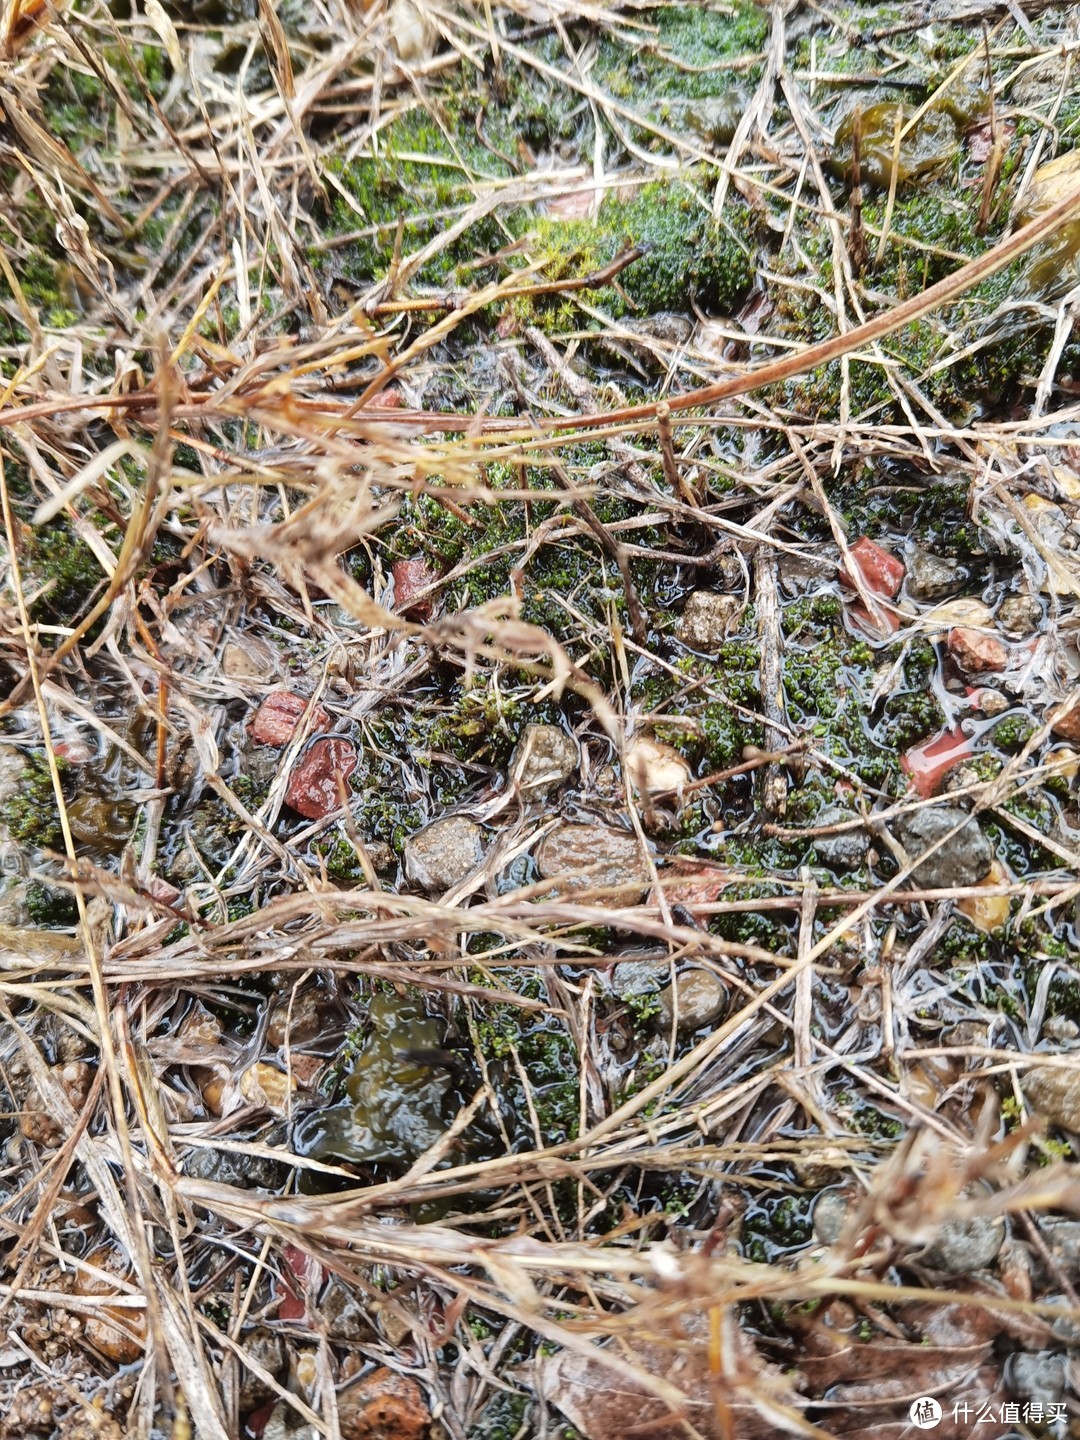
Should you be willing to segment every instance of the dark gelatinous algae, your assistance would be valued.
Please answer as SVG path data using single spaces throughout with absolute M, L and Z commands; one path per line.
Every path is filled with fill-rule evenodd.
M 838 178 L 852 179 L 855 128 L 859 128 L 860 179 L 862 183 L 885 189 L 891 185 L 895 162 L 898 183 L 904 183 L 939 169 L 958 153 L 960 142 L 957 123 L 953 115 L 942 108 L 932 107 L 904 132 L 917 113 L 915 108 L 902 102 L 885 101 L 864 109 L 856 108 L 841 123 L 837 131 L 830 166 Z M 897 126 L 901 129 L 897 154 Z
M 296 1128 L 293 1141 L 298 1153 L 325 1161 L 337 1160 L 360 1165 L 408 1166 L 437 1143 L 445 1134 L 474 1088 L 460 1078 L 457 1064 L 447 1065 L 441 1024 L 427 1015 L 420 1001 L 382 993 L 371 998 L 367 1013 L 372 1029 L 354 1063 L 346 1087 L 349 1099 L 304 1118 Z M 475 1154 L 491 1152 L 491 1129 L 476 1121 L 458 1139 L 458 1145 Z

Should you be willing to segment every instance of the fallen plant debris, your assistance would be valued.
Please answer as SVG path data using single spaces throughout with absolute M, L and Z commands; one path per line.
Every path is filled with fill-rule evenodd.
M 1078 15 L 1070 5 L 900 6 L 435 4 L 427 0 L 42 5 L 0 0 L 0 970 L 0 1073 L 6 1117 L 0 1191 L 0 1436 L 393 1440 L 770 1436 L 1066 1436 L 1080 1424 L 1078 1200 L 1080 587 Z

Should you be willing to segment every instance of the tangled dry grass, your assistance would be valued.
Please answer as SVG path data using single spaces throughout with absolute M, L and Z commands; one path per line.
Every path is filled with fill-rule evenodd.
M 1072 645 L 1080 566 L 1032 520 L 1024 495 L 1075 502 L 1075 392 L 1060 369 L 1076 313 L 1076 290 L 1025 305 L 1050 338 L 1011 412 L 944 416 L 928 382 L 990 341 L 941 329 L 934 364 L 919 371 L 883 346 L 1076 223 L 1080 192 L 1069 187 L 1024 225 L 1006 227 L 1053 147 L 1079 36 L 1030 31 L 1037 7 L 973 7 L 987 32 L 970 46 L 1019 78 L 1048 73 L 1035 136 L 1008 181 L 986 160 L 986 246 L 973 258 L 891 233 L 896 182 L 877 228 L 828 185 L 816 84 L 792 69 L 792 9 L 774 5 L 763 49 L 724 64 L 756 79 L 723 147 L 592 77 L 601 40 L 657 50 L 654 12 L 546 3 L 241 9 L 205 20 L 197 7 L 8 4 L 0 20 L 0 265 L 6 285 L 0 429 L 7 595 L 1 616 L 8 735 L 42 754 L 60 825 L 40 871 L 78 910 L 69 930 L 5 926 L 0 1004 L 15 1121 L 4 1168 L 3 1433 L 232 1436 L 269 1404 L 280 1434 L 381 1434 L 348 1400 L 374 1363 L 421 1381 L 428 1422 L 452 1436 L 497 1432 L 494 1401 L 523 1396 L 516 1434 L 704 1434 L 902 1435 L 910 1399 L 1002 1401 L 1004 1348 L 1043 1354 L 1080 1309 L 1065 1266 L 1036 1217 L 1077 1210 L 1072 1161 L 1027 1116 L 1023 1077 L 1076 1063 L 1042 1031 L 1052 981 L 1075 983 L 1069 917 L 1080 891 L 1075 831 L 1038 825 L 1014 804 L 1069 768 L 1051 734 L 1077 701 Z M 1036 719 L 1002 766 L 951 793 L 1042 858 L 976 887 L 923 885 L 887 825 L 933 800 L 873 789 L 787 708 L 775 556 L 846 565 L 880 651 L 927 633 L 925 610 L 884 601 L 860 574 L 833 490 L 838 475 L 871 465 L 884 475 L 947 473 L 977 524 L 1054 596 L 1050 620 L 1011 682 Z M 530 710 L 562 708 L 592 766 L 626 778 L 605 802 L 583 781 L 583 798 L 638 838 L 644 880 L 568 891 L 534 875 L 504 880 L 560 818 L 486 770 L 465 802 L 493 836 L 482 865 L 437 898 L 380 879 L 343 787 L 337 812 L 283 826 L 290 775 L 309 737 L 302 724 L 258 796 L 237 785 L 237 718 L 294 674 L 334 723 L 378 751 L 377 719 L 464 679 Z M 825 339 L 761 335 L 734 316 L 711 319 L 723 344 L 653 342 L 656 374 L 629 399 L 584 355 L 598 334 L 624 347 L 640 337 L 595 302 L 640 257 L 633 243 L 583 275 L 562 275 L 513 234 L 475 287 L 421 279 L 481 221 L 560 203 L 595 213 L 606 191 L 709 164 L 708 212 L 722 222 L 733 195 L 761 214 L 775 244 L 765 290 L 811 295 L 829 322 Z M 682 678 L 655 638 L 657 600 L 641 576 L 687 565 L 690 535 L 698 570 L 734 557 L 753 592 L 762 677 L 752 704 L 699 680 L 696 695 L 761 723 L 764 743 L 688 787 L 720 798 L 732 777 L 752 785 L 761 845 L 872 828 L 893 869 L 853 886 L 803 867 L 721 863 L 653 841 L 666 794 L 630 782 L 629 746 L 651 722 L 680 719 L 679 695 L 654 714 L 631 697 L 636 667 Z M 419 991 L 464 1035 L 474 1092 L 443 1139 L 401 1171 L 366 1173 L 292 1150 L 289 1137 L 327 1053 L 266 1039 L 275 1000 L 291 1008 L 317 979 L 343 1038 L 375 988 Z M 573 95 L 592 141 L 592 164 L 526 163 L 493 178 L 463 162 L 454 201 L 414 248 L 402 223 L 387 272 L 347 294 L 319 257 L 372 229 L 333 159 L 380 155 L 380 135 L 414 107 L 433 116 L 474 71 L 499 99 L 502 68 Z M 732 997 L 725 1019 L 689 1040 L 669 1025 L 662 1062 L 621 1095 L 602 1061 L 611 957 L 643 955 L 712 972 Z M 513 1142 L 477 1159 L 460 1141 L 477 1115 L 505 1110 L 482 1024 L 493 1008 L 554 1017 L 576 1055 L 576 1123 L 553 1138 L 528 1063 L 505 1051 L 526 1108 Z M 937 955 L 959 903 L 1011 902 L 999 961 L 1027 924 L 1046 980 L 1012 999 L 1011 1029 Z M 434 516 L 486 534 L 478 516 L 512 503 L 547 516 L 495 548 L 469 548 L 405 610 L 389 585 L 387 544 L 424 498 Z M 783 1176 L 808 1192 L 850 1186 L 835 1242 L 755 1256 L 739 1238 L 739 1215 Z M 132 771 L 125 840 L 108 856 L 79 839 L 64 762 L 88 736 Z M 101 570 L 78 612 L 43 620 L 32 531 L 62 520 Z M 604 600 L 597 613 L 567 590 L 561 639 L 523 607 L 531 566 L 552 545 L 588 553 Z M 929 1253 L 946 1222 L 976 1227 L 1006 1218 L 1010 1237 L 995 1268 L 944 1282 Z M 949 264 L 943 280 L 881 304 L 858 234 L 881 256 L 890 244 Z M 863 812 L 815 828 L 784 813 L 806 771 L 855 787 Z M 778 263 L 809 215 L 824 228 L 832 282 Z M 229 853 L 207 860 L 183 818 L 203 794 L 232 822 Z M 30 282 L 41 244 L 56 246 L 67 314 L 46 316 Z M 784 384 L 838 365 L 837 405 L 801 413 Z M 537 302 L 571 294 L 602 331 L 539 324 Z M 362 1317 L 344 1337 L 325 1314 L 329 1284 L 341 1286 Z M 925 17 L 917 4 L 872 40 L 876 64 Z M 362 876 L 341 886 L 318 843 L 339 835 Z M 58 98 L 71 90 L 101 130 L 69 136 Z M 460 603 L 495 561 L 511 564 L 506 592 Z M 349 235 L 323 234 L 318 217 L 337 201 L 357 212 Z M 892 400 L 863 406 L 852 376 L 879 372 Z M 747 915 L 779 922 L 740 939 L 716 922 Z M 183 844 L 194 859 L 183 886 L 162 881 Z M 870 1135 L 856 1121 L 864 1103 L 896 1126 Z M 210 1153 L 233 1160 L 232 1183 L 192 1158 Z M 447 405 L 447 371 L 463 376 L 469 404 Z M 955 1027 L 944 1044 L 926 1029 L 936 1005 Z M 653 1202 L 673 1176 L 686 1214 Z

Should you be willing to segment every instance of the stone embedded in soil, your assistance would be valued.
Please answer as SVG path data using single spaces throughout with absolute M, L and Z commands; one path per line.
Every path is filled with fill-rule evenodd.
M 1070 1372 L 1069 1356 L 1059 1351 L 1044 1350 L 1026 1353 L 1015 1352 L 1007 1357 L 1005 1363 L 1005 1377 L 1010 1395 L 1023 1402 L 1037 1401 L 1044 1407 L 1058 1404 L 1064 1395 Z
M 1008 634 L 1020 636 L 1030 634 L 1038 629 L 1042 620 L 1042 606 L 1036 598 L 1030 595 L 1007 596 L 1002 602 L 997 612 L 996 619 L 1000 628 Z
M 727 1004 L 727 989 L 711 971 L 691 969 L 677 975 L 674 987 L 668 986 L 660 993 L 660 1014 L 662 1023 L 669 1028 L 677 1014 L 677 1027 L 680 1032 L 689 1033 L 712 1024 L 723 1015 Z
M 661 887 L 669 906 L 682 906 L 698 924 L 707 925 L 714 913 L 707 907 L 715 903 L 729 886 L 733 877 L 722 869 L 703 869 L 698 871 L 682 872 L 677 879 L 669 880 L 665 877 Z
M 266 1038 L 269 1045 L 279 1047 L 288 1041 L 290 1045 L 302 1044 L 319 1034 L 321 1026 L 320 992 L 310 989 L 306 989 L 294 995 L 286 995 L 274 1004 L 268 1020 Z
M 1071 706 L 1052 726 L 1054 735 L 1073 744 L 1080 745 L 1080 700 Z
M 293 768 L 284 801 L 305 818 L 316 820 L 334 813 L 341 808 L 339 778 L 348 796 L 347 778 L 357 769 L 358 757 L 356 746 L 350 741 L 336 737 L 317 740 L 308 746 Z
M 269 642 L 254 634 L 246 633 L 229 639 L 223 648 L 221 664 L 223 674 L 228 678 L 240 681 L 257 681 L 265 684 L 267 679 L 280 673 L 280 660 L 278 652 Z
M 242 1341 L 244 1352 L 264 1371 L 277 1379 L 285 1371 L 288 1361 L 288 1354 L 282 1337 L 267 1329 L 261 1328 L 252 1333 L 243 1334 Z M 242 1366 L 239 1393 L 239 1407 L 242 1413 L 246 1413 L 274 1396 L 275 1390 L 246 1366 Z
M 343 1440 L 423 1440 L 432 1419 L 423 1391 L 416 1381 L 384 1366 L 380 1366 L 339 1393 L 337 1400 L 339 1432 Z
M 850 1213 L 852 1199 L 850 1191 L 846 1188 L 834 1188 L 822 1192 L 814 1204 L 812 1224 L 815 1236 L 822 1245 L 832 1245 L 836 1243 L 843 1231 Z
M 1001 1217 L 974 1216 L 947 1220 L 942 1223 L 935 1237 L 916 1258 L 922 1265 L 953 1275 L 969 1274 L 986 1268 L 995 1262 L 1005 1237 L 1005 1223 Z
M 1012 701 L 998 690 L 988 686 L 984 686 L 971 691 L 970 698 L 973 708 L 989 718 L 994 718 L 1004 713 L 1012 707 Z
M 41 1097 L 35 1087 L 31 1086 L 27 1094 L 25 1105 L 19 1119 L 20 1134 L 33 1143 L 49 1148 L 58 1145 L 63 1137 L 63 1129 L 59 1118 Z M 95 1071 L 87 1061 L 75 1059 L 50 1067 L 51 1076 L 60 1085 L 72 1107 L 77 1111 L 81 1111 L 88 1099 L 93 1082 Z
M 184 1157 L 183 1171 L 187 1176 L 236 1187 L 258 1189 L 278 1193 L 291 1172 L 282 1164 L 267 1157 L 218 1149 L 213 1145 L 196 1147 Z
M 261 1060 L 250 1066 L 241 1074 L 239 1082 L 240 1092 L 249 1104 L 268 1109 L 275 1115 L 284 1115 L 288 1112 L 290 1099 L 297 1089 L 297 1083 L 294 1077 Z
M 104 1357 L 120 1365 L 132 1364 L 142 1356 L 146 1334 L 145 1310 L 101 1305 L 96 1313 L 87 1317 L 83 1331 L 87 1342 Z M 121 1253 L 112 1246 L 102 1246 L 85 1256 L 87 1265 L 119 1279 L 128 1279 L 131 1275 L 131 1267 Z M 76 1294 L 89 1297 L 116 1296 L 121 1288 L 104 1278 L 80 1270 L 75 1277 L 74 1288 Z
M 932 854 L 916 866 L 911 877 L 911 883 L 926 889 L 948 889 L 977 885 L 990 872 L 994 858 L 991 846 L 974 819 L 958 808 L 946 806 L 921 809 L 900 817 L 893 826 L 896 836 L 913 861 L 959 825 L 957 833 Z
M 929 741 L 911 748 L 901 756 L 901 766 L 909 778 L 910 786 L 922 798 L 928 798 L 937 794 L 941 788 L 944 776 L 954 767 L 973 754 L 972 742 L 961 729 L 955 728 L 943 732 Z
M 631 743 L 626 754 L 626 770 L 634 788 L 639 794 L 658 795 L 681 791 L 691 780 L 690 767 L 683 757 L 673 746 L 649 736 L 640 736 Z
M 870 846 L 870 838 L 864 829 L 851 829 L 832 835 L 815 836 L 813 840 L 814 848 L 822 863 L 833 868 L 847 870 L 856 869 L 865 862 Z M 830 806 L 820 811 L 814 821 L 815 827 L 850 822 L 858 818 L 849 810 Z
M 304 697 L 288 691 L 272 691 L 263 699 L 249 725 L 250 736 L 259 743 L 280 748 L 288 744 L 293 738 L 308 703 Z M 310 719 L 310 730 L 315 731 L 324 731 L 332 727 L 330 716 L 321 706 L 315 706 Z
M 1010 900 L 1008 895 L 996 895 L 988 894 L 965 897 L 956 902 L 957 908 L 976 928 L 985 933 L 989 933 L 1007 923 L 1010 913 Z M 983 887 L 992 888 L 1008 882 L 1009 876 L 1001 862 L 995 858 L 990 871 L 984 881 L 980 882 Z
M 676 624 L 676 638 L 689 648 L 713 654 L 723 646 L 732 630 L 739 624 L 745 608 L 741 595 L 700 590 L 691 593 Z
M 423 556 L 395 561 L 392 567 L 395 608 L 400 614 L 421 623 L 430 619 L 434 610 L 434 597 L 429 595 L 419 599 L 415 598 L 438 581 L 440 577 Z
M 964 582 L 967 572 L 961 567 L 925 549 L 916 548 L 910 558 L 907 570 L 907 591 L 913 598 L 921 600 L 939 599 L 954 593 Z
M 622 894 L 605 899 L 604 904 L 635 904 L 649 880 L 649 875 L 636 838 L 631 832 L 611 829 L 601 825 L 588 823 L 559 824 L 541 841 L 535 856 L 540 877 L 559 881 L 558 892 L 570 893 L 596 889 L 621 888 Z
M 903 563 L 888 551 L 866 537 L 862 537 L 849 547 L 852 562 L 857 566 L 864 587 L 877 597 L 893 599 L 899 591 L 904 578 L 905 570 Z M 840 582 L 850 588 L 856 588 L 852 577 L 846 566 L 842 566 L 839 573 Z
M 613 967 L 610 979 L 612 989 L 619 999 L 626 1001 L 657 993 L 670 977 L 670 966 L 667 962 L 643 959 L 629 959 L 621 961 Z
M 1030 1108 L 1038 1113 L 1051 1123 L 1067 1130 L 1080 1133 L 1080 1070 L 1075 1065 L 1068 1069 L 1043 1069 L 1031 1071 L 1022 1082 L 1023 1093 Z
M 540 798 L 549 794 L 568 779 L 577 769 L 580 762 L 580 753 L 576 740 L 556 725 L 530 723 L 526 725 L 511 758 L 510 775 L 526 799 Z
M 441 893 L 450 890 L 479 866 L 484 854 L 483 832 L 477 823 L 465 815 L 450 815 L 436 821 L 411 836 L 403 848 L 406 873 L 412 881 L 431 893 Z
M 1007 667 L 1009 651 L 997 637 L 979 630 L 963 627 L 955 627 L 949 631 L 948 648 L 951 657 L 962 671 L 969 674 L 999 671 Z
M 961 597 L 941 602 L 923 615 L 921 622 L 928 636 L 936 636 L 954 627 L 980 628 L 990 626 L 992 622 L 992 611 L 983 601 L 975 597 Z

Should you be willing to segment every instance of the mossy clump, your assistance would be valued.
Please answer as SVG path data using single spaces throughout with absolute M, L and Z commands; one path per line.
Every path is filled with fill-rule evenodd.
M 63 836 L 48 762 L 43 752 L 32 751 L 25 754 L 26 765 L 18 788 L 12 791 L 0 810 L 0 822 L 8 831 L 12 839 L 44 849 L 59 849 L 63 844 Z M 62 773 L 67 765 L 61 756 L 56 758 L 57 769 Z
M 34 606 L 34 615 L 67 625 L 76 622 L 104 581 L 101 565 L 87 543 L 77 536 L 66 519 L 59 519 L 46 525 L 22 531 L 26 552 L 23 560 L 26 587 L 43 590 Z
M 722 222 L 713 218 L 706 195 L 718 177 L 709 167 L 699 167 L 682 179 L 666 179 L 643 186 L 628 202 L 609 195 L 595 219 L 565 220 L 542 216 L 532 224 L 531 252 L 544 262 L 544 276 L 550 279 L 581 278 L 602 269 L 632 245 L 642 248 L 646 253 L 621 272 L 617 284 L 594 292 L 594 302 L 615 318 L 697 308 L 706 313 L 732 313 L 749 291 L 756 275 L 756 247 L 753 222 L 742 202 L 727 205 Z

